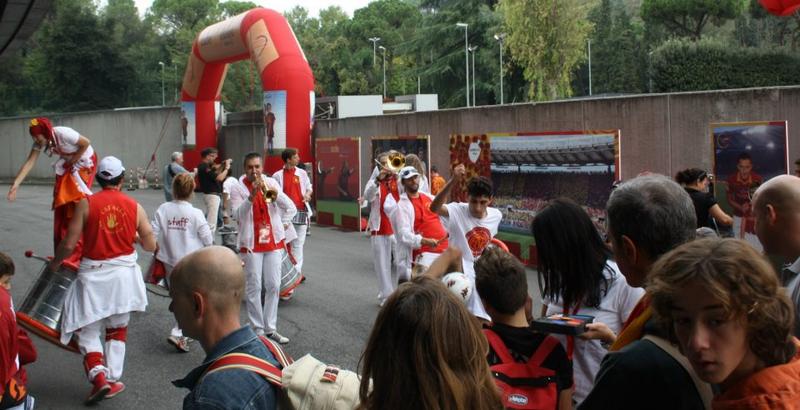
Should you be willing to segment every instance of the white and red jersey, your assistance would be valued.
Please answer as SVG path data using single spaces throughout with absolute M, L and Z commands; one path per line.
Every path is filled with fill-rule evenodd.
M 89 208 L 88 216 L 83 232 L 84 247 L 82 256 L 94 260 L 107 260 L 136 252 L 133 245 L 137 231 L 137 221 L 138 205 L 136 201 L 116 189 L 105 189 L 98 193 L 87 197 Z
M 371 178 L 365 187 L 364 198 L 371 203 L 371 207 L 368 225 L 368 229 L 372 232 L 378 235 L 391 235 L 395 232 L 392 228 L 390 219 L 396 208 L 396 204 L 399 198 L 398 182 L 396 178 L 390 178 L 384 181 L 379 181 L 375 178 Z
M 158 242 L 158 251 L 156 258 L 160 261 L 170 266 L 174 266 L 182 257 L 199 249 L 213 244 L 213 235 L 202 211 L 194 207 L 189 202 L 181 200 L 176 200 L 161 204 L 155 213 L 152 223 L 153 230 Z
M 294 202 L 296 207 L 300 210 L 304 210 L 306 207 L 304 197 L 311 194 L 313 190 L 310 180 L 306 171 L 296 167 L 290 169 L 284 168 L 275 172 L 272 176 L 278 183 L 281 187 L 283 191 Z
M 249 201 L 250 191 L 245 183 L 246 175 L 239 177 L 238 184 L 231 189 L 231 206 L 234 211 L 234 216 L 238 221 L 239 226 L 238 239 L 238 247 L 253 251 L 255 246 L 256 232 L 253 203 Z M 282 192 L 279 184 L 272 178 L 262 175 L 261 176 L 267 188 L 278 192 L 278 196 L 275 201 L 267 205 L 269 220 L 270 233 L 275 243 L 283 242 L 286 238 L 286 232 L 283 225 L 286 224 L 290 225 L 297 211 L 296 207 L 286 194 Z
M 464 273 L 474 279 L 474 262 L 481 254 L 493 237 L 497 234 L 502 215 L 500 211 L 495 208 L 487 207 L 487 214 L 482 218 L 476 218 L 470 215 L 468 203 L 453 202 L 446 205 L 449 217 L 443 219 L 446 228 L 450 236 L 449 240 L 451 244 L 456 246 L 462 253 Z
M 441 253 L 448 248 L 448 240 L 441 241 L 437 247 L 422 246 L 421 242 L 423 238 L 440 239 L 447 237 L 447 232 L 437 214 L 430 210 L 433 197 L 426 193 L 420 191 L 418 197 L 414 198 L 409 197 L 407 193 L 400 196 L 397 207 L 397 211 L 393 219 L 393 223 L 395 227 L 395 234 L 399 243 L 413 250 L 412 260 L 419 254 L 424 252 Z

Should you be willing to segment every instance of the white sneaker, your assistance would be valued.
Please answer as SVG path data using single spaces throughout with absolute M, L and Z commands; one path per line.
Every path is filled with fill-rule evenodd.
M 281 335 L 277 332 L 273 332 L 273 333 L 267 335 L 267 337 L 280 344 L 285 344 L 289 343 L 289 339 L 286 337 Z

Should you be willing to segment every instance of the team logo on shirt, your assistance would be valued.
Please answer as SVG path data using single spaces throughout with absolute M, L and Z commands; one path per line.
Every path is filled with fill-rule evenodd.
M 474 257 L 479 257 L 485 248 L 491 240 L 491 232 L 486 228 L 481 226 L 477 226 L 465 234 L 467 241 L 469 247 Z
M 300 179 L 298 175 L 297 177 L 295 174 L 294 178 L 294 182 L 295 184 L 299 184 L 300 183 Z
M 100 210 L 100 219 L 99 217 L 101 230 L 112 233 L 121 228 L 126 212 L 121 207 L 114 205 L 107 205 Z

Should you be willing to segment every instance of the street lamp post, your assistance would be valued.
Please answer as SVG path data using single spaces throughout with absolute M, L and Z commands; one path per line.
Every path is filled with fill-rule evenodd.
M 164 81 L 164 71 L 165 65 L 163 62 L 159 61 L 159 65 L 161 66 L 161 86 L 162 102 L 162 106 L 166 105 L 165 104 L 165 100 Z
M 494 37 L 499 43 L 500 51 L 500 104 L 502 105 L 504 104 L 503 75 L 503 46 L 504 38 L 507 36 L 504 32 L 499 34 L 495 34 Z
M 653 52 L 651 51 L 649 52 L 648 53 L 648 92 L 651 93 L 653 92 L 653 83 L 652 76 L 653 72 L 652 61 L 652 56 Z
M 592 96 L 592 74 L 591 53 L 591 40 L 587 38 L 588 51 L 587 49 L 588 54 L 588 58 L 589 78 L 589 96 Z
M 367 40 L 371 41 L 373 44 L 373 67 L 375 66 L 376 62 L 376 45 L 379 40 L 380 42 L 380 37 L 372 37 Z
M 469 57 L 468 34 L 468 24 L 459 22 L 455 26 L 464 28 L 465 32 L 465 72 L 466 84 L 465 89 L 466 107 L 470 107 L 469 98 Z
M 468 48 L 468 50 L 472 53 L 472 103 L 473 107 L 477 105 L 476 102 L 476 83 L 475 57 L 477 48 L 479 46 L 475 45 Z
M 173 84 L 174 92 L 175 104 L 179 103 L 178 102 L 178 92 L 177 71 L 177 66 L 173 65 L 174 76 L 173 77 Z
M 383 55 L 383 94 L 384 100 L 387 96 L 386 81 L 386 48 L 383 46 L 379 46 L 379 49 L 382 51 Z

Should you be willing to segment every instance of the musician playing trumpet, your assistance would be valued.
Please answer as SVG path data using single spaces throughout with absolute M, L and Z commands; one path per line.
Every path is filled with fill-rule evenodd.
M 282 251 L 285 247 L 286 231 L 297 211 L 291 199 L 284 193 L 276 180 L 262 174 L 262 158 L 259 153 L 253 152 L 246 155 L 244 159 L 244 169 L 245 173 L 231 190 L 231 205 L 239 224 L 237 243 L 246 273 L 245 299 L 248 319 L 257 334 L 264 335 L 282 344 L 288 343 L 289 339 L 277 333 L 277 313 L 281 274 Z M 266 295 L 262 302 L 262 289 Z

